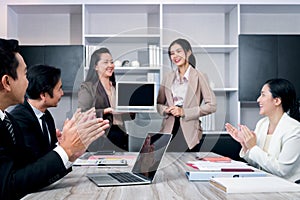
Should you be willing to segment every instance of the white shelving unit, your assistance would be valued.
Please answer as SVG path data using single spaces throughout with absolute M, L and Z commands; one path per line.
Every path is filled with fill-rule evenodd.
M 7 37 L 14 38 L 18 38 L 22 45 L 61 45 L 82 44 L 82 5 L 28 5 L 24 4 L 20 5 L 12 4 L 14 5 L 7 5 L 7 15 L 0 19 L 7 19 Z
M 160 46 L 160 8 L 160 4 L 103 4 L 85 4 L 83 10 L 84 10 L 83 19 L 84 23 L 83 30 L 83 40 L 85 45 L 90 45 L 105 46 L 109 48 L 115 60 L 129 60 L 130 62 L 134 60 L 139 60 L 139 53 L 147 54 L 149 44 L 154 44 Z M 116 69 L 117 72 L 120 69 Z
M 116 68 L 116 73 L 119 78 L 146 80 L 149 73 L 159 74 L 159 81 L 166 72 L 172 69 L 167 53 L 167 48 L 173 40 L 182 37 L 190 41 L 197 60 L 197 69 L 206 73 L 217 97 L 218 106 L 215 119 L 216 125 L 214 133 L 224 133 L 224 123 L 229 122 L 233 124 L 243 123 L 249 124 L 252 129 L 259 117 L 255 104 L 241 103 L 238 99 L 238 34 L 300 34 L 300 2 L 295 0 L 288 0 L 284 2 L 278 0 L 270 1 L 214 1 L 195 1 L 191 0 L 183 1 L 174 0 L 148 1 L 144 3 L 137 0 L 133 0 L 126 2 L 115 0 L 107 2 L 100 2 L 92 0 L 77 0 L 70 4 L 68 1 L 48 0 L 38 2 L 29 0 L 25 3 L 19 3 L 15 0 L 6 0 L 0 4 L 0 37 L 18 38 L 22 45 L 83 44 L 89 46 L 105 46 L 109 48 L 115 60 L 142 60 L 142 67 L 136 68 Z M 150 68 L 147 64 L 149 45 L 156 45 L 162 49 L 160 64 L 156 67 Z
M 172 41 L 177 38 L 185 38 L 189 40 L 192 46 L 197 62 L 197 69 L 207 74 L 213 88 L 217 97 L 218 105 L 215 122 L 215 128 L 218 132 L 224 129 L 224 123 L 228 121 L 235 124 L 238 122 L 238 117 L 237 89 L 238 85 L 237 66 L 238 16 L 238 6 L 229 4 L 207 5 L 209 4 L 167 4 L 162 6 L 162 23 L 163 28 L 162 41 L 164 49 L 164 66 L 169 66 L 170 64 L 167 53 L 167 48 Z M 236 114 L 226 114 L 231 112 Z

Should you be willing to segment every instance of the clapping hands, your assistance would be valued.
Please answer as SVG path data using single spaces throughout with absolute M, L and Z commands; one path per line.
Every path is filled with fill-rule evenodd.
M 239 125 L 239 129 L 233 126 L 229 123 L 226 123 L 225 126 L 226 131 L 231 135 L 231 137 L 241 144 L 242 147 L 244 151 L 245 152 L 250 149 L 256 145 L 256 134 L 247 127 L 248 126 L 243 125 Z
M 106 129 L 109 127 L 109 121 L 101 118 L 96 118 L 96 113 L 94 108 L 93 108 L 85 112 L 82 112 L 78 109 L 70 120 L 67 119 L 64 124 L 63 130 L 63 134 L 57 133 L 58 137 L 59 145 L 65 150 L 68 155 L 70 161 L 73 161 L 83 154 L 90 144 L 104 134 Z

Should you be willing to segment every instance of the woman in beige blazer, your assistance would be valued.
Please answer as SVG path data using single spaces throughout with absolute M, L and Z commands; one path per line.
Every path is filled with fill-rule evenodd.
M 193 151 L 191 152 L 199 151 L 200 147 L 199 142 L 202 136 L 202 129 L 199 117 L 210 114 L 216 111 L 216 99 L 214 93 L 210 87 L 206 76 L 195 68 L 195 60 L 190 43 L 184 39 L 177 39 L 170 44 L 168 51 L 171 62 L 177 66 L 176 70 L 165 76 L 160 87 L 157 102 L 157 109 L 160 114 L 164 116 L 161 129 L 161 132 L 169 133 L 173 134 L 171 143 L 167 151 Z

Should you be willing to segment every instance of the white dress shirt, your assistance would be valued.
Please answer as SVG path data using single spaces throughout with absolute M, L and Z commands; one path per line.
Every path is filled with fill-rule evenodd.
M 181 80 L 179 72 L 177 69 L 175 73 L 175 78 L 172 85 L 172 90 L 174 105 L 181 107 L 182 107 L 185 99 L 186 93 L 188 88 L 188 84 L 189 74 L 190 70 L 189 70 L 191 66 L 189 66 Z

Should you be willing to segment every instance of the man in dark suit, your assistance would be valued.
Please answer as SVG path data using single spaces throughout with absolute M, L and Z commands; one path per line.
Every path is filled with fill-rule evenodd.
M 61 73 L 60 69 L 51 66 L 43 65 L 37 65 L 29 68 L 27 72 L 27 78 L 29 83 L 27 89 L 26 93 L 28 98 L 25 98 L 24 104 L 19 104 L 10 112 L 16 120 L 18 124 L 21 128 L 23 133 L 26 146 L 30 148 L 37 159 L 56 147 L 57 139 L 56 134 L 56 130 L 54 120 L 48 108 L 52 107 L 56 107 L 61 98 L 63 94 L 61 77 Z M 43 116 L 46 123 L 46 127 L 43 127 Z
M 104 130 L 109 127 L 108 121 L 95 117 L 95 109 L 84 113 L 77 111 L 70 120 L 66 120 L 63 129 L 63 135 L 59 130 L 56 134 L 60 136 L 58 144 L 54 149 L 37 159 L 33 156 L 25 145 L 22 132 L 12 115 L 4 111 L 10 106 L 24 102 L 24 97 L 28 83 L 26 76 L 26 65 L 22 57 L 18 52 L 18 41 L 14 40 L 8 40 L 0 39 L 0 178 L 0 199 L 19 199 L 29 193 L 34 192 L 58 180 L 70 172 L 70 166 L 79 156 L 83 154 L 89 145 L 104 134 Z

